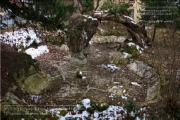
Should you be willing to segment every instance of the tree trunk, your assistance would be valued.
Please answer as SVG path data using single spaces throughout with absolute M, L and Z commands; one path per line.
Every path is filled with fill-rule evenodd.
M 97 13 L 97 12 L 93 14 L 93 17 L 98 18 L 96 19 L 101 19 L 101 21 L 105 20 L 112 21 L 122 24 L 125 26 L 132 37 L 132 42 L 136 43 L 137 44 L 143 48 L 148 45 L 150 44 L 150 38 L 149 38 L 145 29 L 145 28 L 137 24 L 131 17 L 120 14 L 118 18 L 113 14 L 106 12 L 101 12 Z
M 152 41 L 153 43 L 155 39 L 156 29 L 156 25 L 154 25 L 154 28 L 152 37 Z

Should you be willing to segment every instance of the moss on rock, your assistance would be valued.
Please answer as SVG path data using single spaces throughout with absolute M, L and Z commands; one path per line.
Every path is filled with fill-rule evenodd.
M 35 73 L 34 73 L 29 76 L 25 77 L 25 73 L 24 72 L 20 72 L 14 75 L 14 77 L 16 80 L 19 86 L 22 90 L 23 92 L 31 94 L 39 94 L 43 89 L 47 88 L 51 80 L 50 76 L 49 76 L 45 73 L 43 71 L 39 71 Z

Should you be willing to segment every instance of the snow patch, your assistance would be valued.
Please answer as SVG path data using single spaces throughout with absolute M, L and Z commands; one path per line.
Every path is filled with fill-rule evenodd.
M 91 107 L 90 104 L 90 99 L 87 98 L 82 100 L 82 104 L 83 104 L 85 108 L 87 108 Z
M 86 111 L 83 111 L 82 114 L 82 116 L 87 117 L 91 114 L 90 113 Z
M 130 53 L 123 52 L 123 58 L 129 58 L 133 55 L 128 54 Z
M 45 53 L 48 53 L 49 51 L 48 47 L 46 45 L 42 45 L 40 46 L 36 49 L 37 48 L 29 48 L 25 51 L 28 55 L 32 55 L 30 56 L 34 59 L 39 56 Z
M 121 98 L 127 100 L 128 97 L 126 96 L 121 96 Z
M 97 118 L 99 117 L 99 113 L 98 112 L 94 112 L 94 117 Z
M 112 72 L 113 72 L 120 69 L 120 68 L 113 64 L 109 64 L 105 65 L 107 64 L 104 64 L 97 66 L 104 69 L 107 69 Z
M 21 45 L 22 46 L 25 48 L 29 47 L 33 42 L 40 43 L 43 41 L 40 38 L 40 33 L 31 28 L 25 28 L 27 29 L 23 28 L 25 29 L 21 29 L 10 32 L 5 32 L 4 34 L 0 34 L 0 41 L 1 41 L 6 44 L 13 46 L 16 46 L 18 49 Z
M 35 101 L 36 104 L 39 100 L 40 100 L 42 96 L 40 95 L 33 95 L 31 94 L 29 95 L 31 100 Z
M 138 86 L 142 86 L 136 82 L 131 82 L 131 85 Z
M 94 111 L 95 112 L 91 114 L 86 110 L 85 110 L 80 113 L 78 112 L 80 111 L 74 111 L 72 115 L 71 111 L 70 111 L 64 116 L 60 116 L 59 114 L 61 110 L 68 110 L 65 108 L 59 108 L 49 109 L 51 110 L 46 112 L 49 113 L 53 114 L 51 115 L 55 115 L 60 118 L 58 119 L 60 120 L 73 119 L 77 119 L 80 120 L 78 119 L 86 120 L 87 117 L 89 117 L 89 119 L 94 120 L 98 120 L 103 119 L 103 120 L 108 118 L 108 120 L 115 120 L 119 118 L 121 119 L 126 117 L 125 116 L 127 115 L 127 110 L 120 106 L 118 106 L 110 105 L 107 109 L 101 112 L 97 111 L 98 110 Z M 83 105 L 87 107 L 86 108 L 90 106 L 90 99 L 87 98 L 82 100 Z M 139 116 L 135 117 L 135 113 L 133 112 L 131 112 L 130 114 L 132 117 L 133 115 L 136 120 L 139 120 Z M 79 104 L 78 103 L 75 107 L 75 108 L 79 107 L 79 108 L 83 106 Z M 138 111 L 141 112 L 145 111 L 145 108 L 142 108 Z M 146 117 L 145 113 L 143 116 L 143 120 L 145 120 L 145 115 Z
M 137 45 L 135 43 L 131 42 L 127 43 L 128 46 L 132 46 Z

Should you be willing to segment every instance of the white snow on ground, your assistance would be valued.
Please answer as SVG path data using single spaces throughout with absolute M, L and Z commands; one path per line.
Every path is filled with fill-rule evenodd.
M 41 38 L 40 37 L 40 33 L 38 33 L 38 31 L 33 30 L 35 29 L 29 28 L 24 28 L 16 30 L 10 32 L 6 32 L 2 34 L 0 34 L 0 41 L 1 41 L 6 44 L 11 46 L 15 46 L 20 49 L 17 51 L 21 51 L 21 50 L 22 45 L 25 49 L 30 46 L 33 42 L 37 43 L 37 44 L 42 42 Z M 45 53 L 48 53 L 49 51 L 48 47 L 46 45 L 42 45 L 37 48 L 29 48 L 26 50 L 24 51 L 28 54 L 31 55 L 31 56 L 33 59 Z
M 76 110 L 77 106 L 79 110 L 75 111 L 68 111 L 68 109 L 63 107 L 64 108 L 54 108 L 48 109 L 46 110 L 46 114 L 53 115 L 51 116 L 56 116 L 57 119 L 62 120 L 68 120 L 72 119 L 83 120 L 87 120 L 87 117 L 92 120 L 101 120 L 99 119 L 106 120 L 104 119 L 113 120 L 121 119 L 125 118 L 126 115 L 127 117 L 127 110 L 121 106 L 119 106 L 109 105 L 109 107 L 101 112 L 100 112 L 96 110 L 92 113 L 91 114 L 86 110 L 85 110 L 81 112 L 79 111 L 82 106 L 85 106 L 86 108 L 90 107 L 90 99 L 88 98 L 82 100 L 83 105 L 78 104 L 74 107 Z M 135 117 L 135 113 L 134 112 L 130 112 L 130 115 L 133 116 L 134 116 L 135 120 L 139 120 L 140 118 L 140 116 Z M 63 110 L 67 110 L 67 114 L 63 116 L 61 114 L 60 116 L 60 111 L 62 111 Z M 139 109 L 139 112 L 144 112 L 146 111 L 146 108 L 144 107 Z M 145 120 L 146 116 L 146 114 L 144 113 L 142 117 L 144 118 L 141 120 Z
M 46 45 L 42 45 L 40 46 L 36 49 L 37 48 L 30 48 L 25 51 L 29 56 L 30 54 L 33 59 L 45 53 L 48 53 L 49 51 L 49 50 Z
M 138 45 L 134 44 L 136 43 L 130 42 L 126 44 L 129 46 L 135 46 L 137 50 L 138 50 L 141 54 L 144 49 Z
M 59 120 L 66 120 L 64 116 L 61 116 Z
M 90 99 L 87 98 L 82 100 L 82 104 L 83 104 L 85 108 L 87 108 L 91 107 L 90 104 Z
M 25 29 L 21 29 L 9 32 L 5 32 L 4 34 L 0 34 L 0 40 L 4 43 L 9 45 L 18 47 L 19 48 L 22 44 L 24 47 L 25 48 L 29 46 L 34 42 L 38 43 L 42 42 L 40 38 L 38 31 L 36 35 L 36 32 L 31 28 L 25 28 L 27 29 L 23 28 Z
M 94 18 L 90 16 L 89 15 L 88 19 L 92 19 L 93 21 L 97 21 L 97 18 Z
M 89 112 L 85 111 L 83 111 L 82 114 L 82 116 L 88 117 L 90 114 Z
M 136 82 L 131 82 L 131 85 L 138 86 L 142 86 Z
M 92 19 L 93 21 L 97 21 L 97 18 L 93 18 L 92 16 L 84 15 L 83 16 L 89 19 Z M 85 22 L 88 20 L 84 19 Z
M 42 96 L 40 95 L 34 95 L 30 94 L 30 99 L 34 101 L 35 101 L 36 104 L 39 100 L 39 98 L 40 100 Z
M 121 98 L 127 100 L 128 97 L 126 96 L 121 96 Z
M 123 58 L 129 58 L 133 55 L 128 54 L 130 53 L 123 52 Z
M 120 68 L 113 64 L 104 64 L 97 66 L 104 69 L 107 69 L 112 72 L 113 72 L 120 69 Z
M 132 42 L 130 42 L 126 44 L 129 46 L 134 46 L 136 44 Z
M 97 118 L 99 117 L 99 113 L 98 112 L 94 112 L 94 117 Z
M 136 49 L 140 52 L 140 55 L 144 49 L 142 48 L 138 45 L 136 45 Z

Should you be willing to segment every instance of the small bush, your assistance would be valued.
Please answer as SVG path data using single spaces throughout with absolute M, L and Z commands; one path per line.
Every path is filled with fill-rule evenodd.
M 67 110 L 61 110 L 60 113 L 61 116 L 65 116 L 68 112 Z
M 105 110 L 109 107 L 109 104 L 105 103 L 99 103 L 91 102 L 91 107 L 95 110 L 99 110 L 97 111 L 101 112 Z
M 135 119 L 138 114 L 139 107 L 137 105 L 133 100 L 130 100 L 125 103 L 124 107 L 127 111 L 127 118 L 128 120 L 131 119 Z M 133 112 L 133 116 L 132 114 Z
M 140 54 L 139 50 L 136 49 L 136 46 L 126 46 L 125 51 L 130 54 L 134 57 L 136 57 Z

